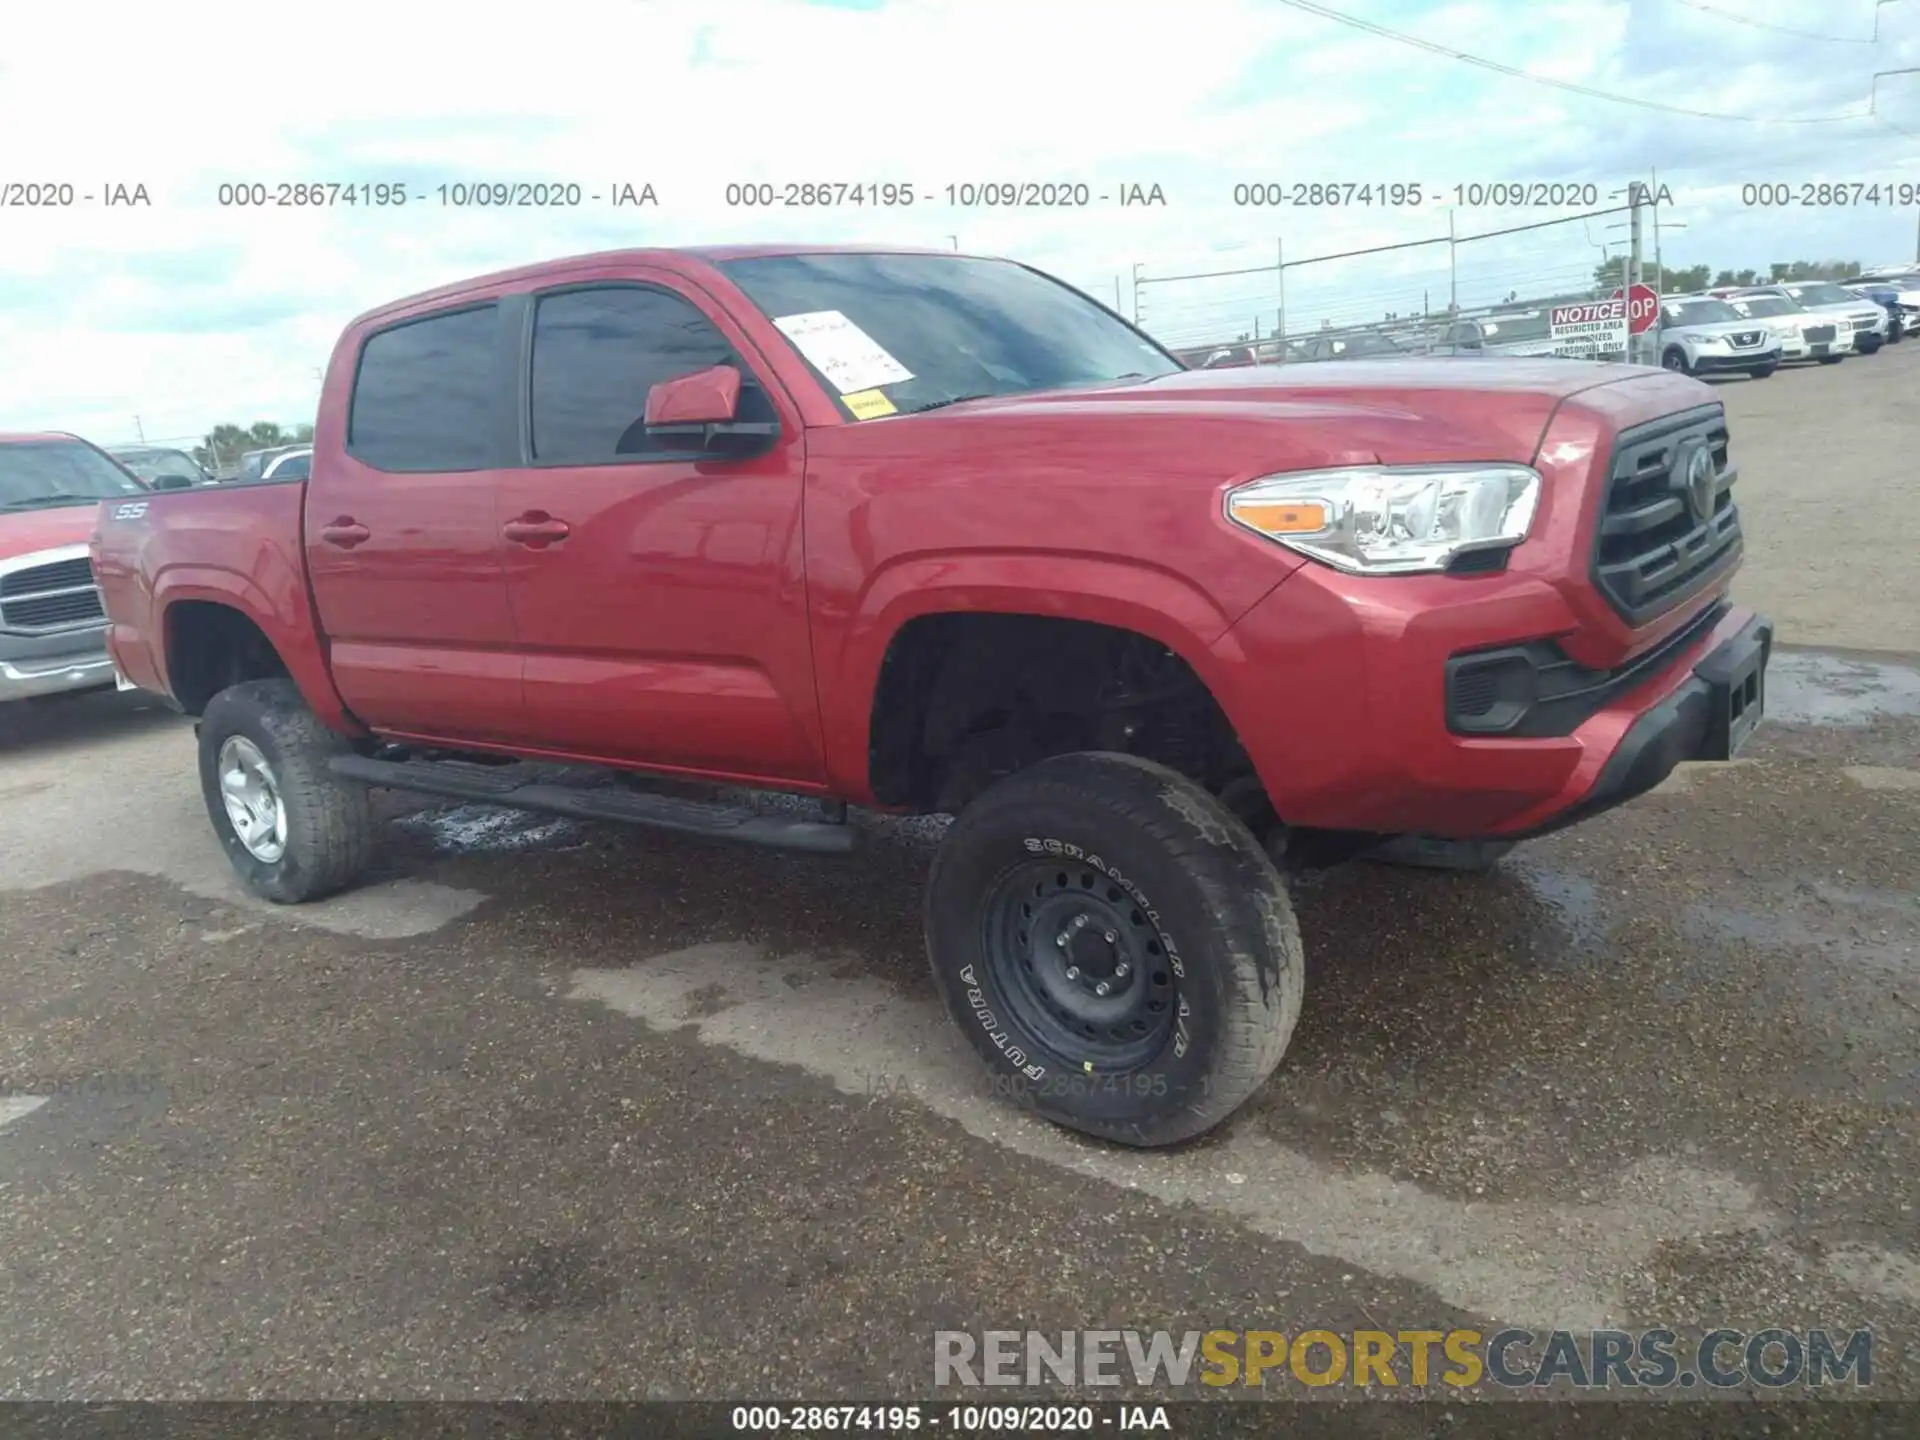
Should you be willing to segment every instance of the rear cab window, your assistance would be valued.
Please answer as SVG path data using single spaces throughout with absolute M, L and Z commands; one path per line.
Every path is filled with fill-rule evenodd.
M 407 320 L 369 335 L 362 345 L 350 406 L 346 450 L 351 457 L 377 470 L 399 473 L 446 473 L 487 469 L 494 461 L 500 352 L 498 304 L 489 303 Z

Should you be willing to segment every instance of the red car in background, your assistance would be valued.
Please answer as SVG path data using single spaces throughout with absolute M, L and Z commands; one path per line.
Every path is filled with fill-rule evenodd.
M 68 433 L 0 434 L 0 702 L 114 685 L 116 675 L 105 645 L 106 619 L 87 550 L 102 499 L 142 505 L 147 486 L 100 449 Z

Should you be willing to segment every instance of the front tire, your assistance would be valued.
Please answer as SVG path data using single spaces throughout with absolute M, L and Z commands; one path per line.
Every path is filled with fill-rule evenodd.
M 1818 357 L 1819 363 L 1823 365 L 1835 365 L 1840 363 L 1848 357 L 1844 354 L 1837 355 L 1829 355 Z
M 1774 374 L 1778 368 L 1778 362 L 1772 362 L 1753 367 L 1748 373 L 1751 379 L 1758 380 L 1767 378 Z
M 1662 368 L 1674 373 L 1691 374 L 1691 369 L 1684 351 L 1678 347 L 1670 347 L 1662 354 Z
M 1270 1076 L 1286 1049 L 1299 1014 L 1303 985 L 1302 947 L 1284 880 L 1247 828 L 1202 788 L 1169 768 L 1121 753 L 1083 753 L 1051 758 L 996 783 L 957 817 L 933 866 L 926 902 L 927 945 L 937 987 L 948 1011 L 982 1060 L 995 1093 L 1068 1128 L 1137 1147 L 1165 1146 L 1200 1135 L 1226 1119 Z
M 197 730 L 203 795 L 213 826 L 237 874 L 253 893 L 278 904 L 295 904 L 318 899 L 347 887 L 364 870 L 372 854 L 373 825 L 367 789 L 332 775 L 327 763 L 332 756 L 349 752 L 348 742 L 320 724 L 290 680 L 258 680 L 221 690 L 207 705 Z

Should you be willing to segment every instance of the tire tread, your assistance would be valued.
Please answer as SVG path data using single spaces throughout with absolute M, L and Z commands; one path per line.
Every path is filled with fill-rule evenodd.
M 1303 952 L 1286 884 L 1267 853 L 1247 828 L 1200 785 L 1164 765 L 1119 752 L 1083 752 L 1049 759 L 994 787 L 956 821 L 948 846 L 965 825 L 983 823 L 998 809 L 1051 801 L 1101 809 L 1150 836 L 1173 862 L 1191 874 L 1226 938 L 1228 1013 L 1236 1021 L 1228 1027 L 1203 1094 L 1147 1125 L 1091 1132 L 1139 1146 L 1164 1146 L 1197 1136 L 1222 1122 L 1274 1072 L 1285 1052 L 1301 1010 L 1304 986 Z M 929 888 L 938 887 L 949 849 L 944 847 L 934 866 Z

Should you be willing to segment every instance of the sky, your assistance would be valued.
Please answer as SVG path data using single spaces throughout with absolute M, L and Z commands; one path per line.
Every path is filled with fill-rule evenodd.
M 101 443 L 195 440 L 218 422 L 308 423 L 337 332 L 362 310 L 472 274 L 593 250 L 755 240 L 899 242 L 1010 256 L 1061 275 L 1179 346 L 1272 331 L 1284 306 L 1288 330 L 1579 288 L 1627 239 L 1621 214 L 1500 237 L 1444 242 L 1617 205 L 1628 181 L 1655 181 L 1672 195 L 1658 210 L 1661 261 L 1740 268 L 1802 258 L 1888 263 L 1917 257 L 1920 206 L 1888 204 L 1898 185 L 1920 189 L 1920 74 L 1873 76 L 1920 66 L 1919 0 L 1246 0 L 551 0 L 501 25 L 487 8 L 338 0 L 319 10 L 187 0 L 117 9 L 109 26 L 87 7 L 14 6 L 0 58 L 0 187 L 72 184 L 72 206 L 0 205 L 0 430 L 68 429 Z M 911 206 L 762 207 L 729 202 L 728 186 L 824 182 L 914 187 Z M 298 182 L 404 186 L 404 206 L 222 205 L 222 196 Z M 499 181 L 581 187 L 579 205 L 496 209 L 442 202 L 440 188 Z M 1545 79 L 1649 102 L 1627 105 L 1467 64 L 1310 12 L 1329 9 Z M 966 187 L 1086 184 L 1091 204 L 1046 209 L 965 203 Z M 1373 204 L 1236 204 L 1236 186 L 1374 185 Z M 1880 184 L 1879 203 L 1759 205 L 1756 185 Z M 1454 186 L 1561 185 L 1558 205 L 1512 207 Z M 1340 251 L 1439 239 L 1388 254 L 1321 260 Z M 105 205 L 113 186 L 144 187 L 148 204 Z M 657 203 L 614 207 L 620 185 Z M 1119 205 L 1131 185 L 1165 203 Z

